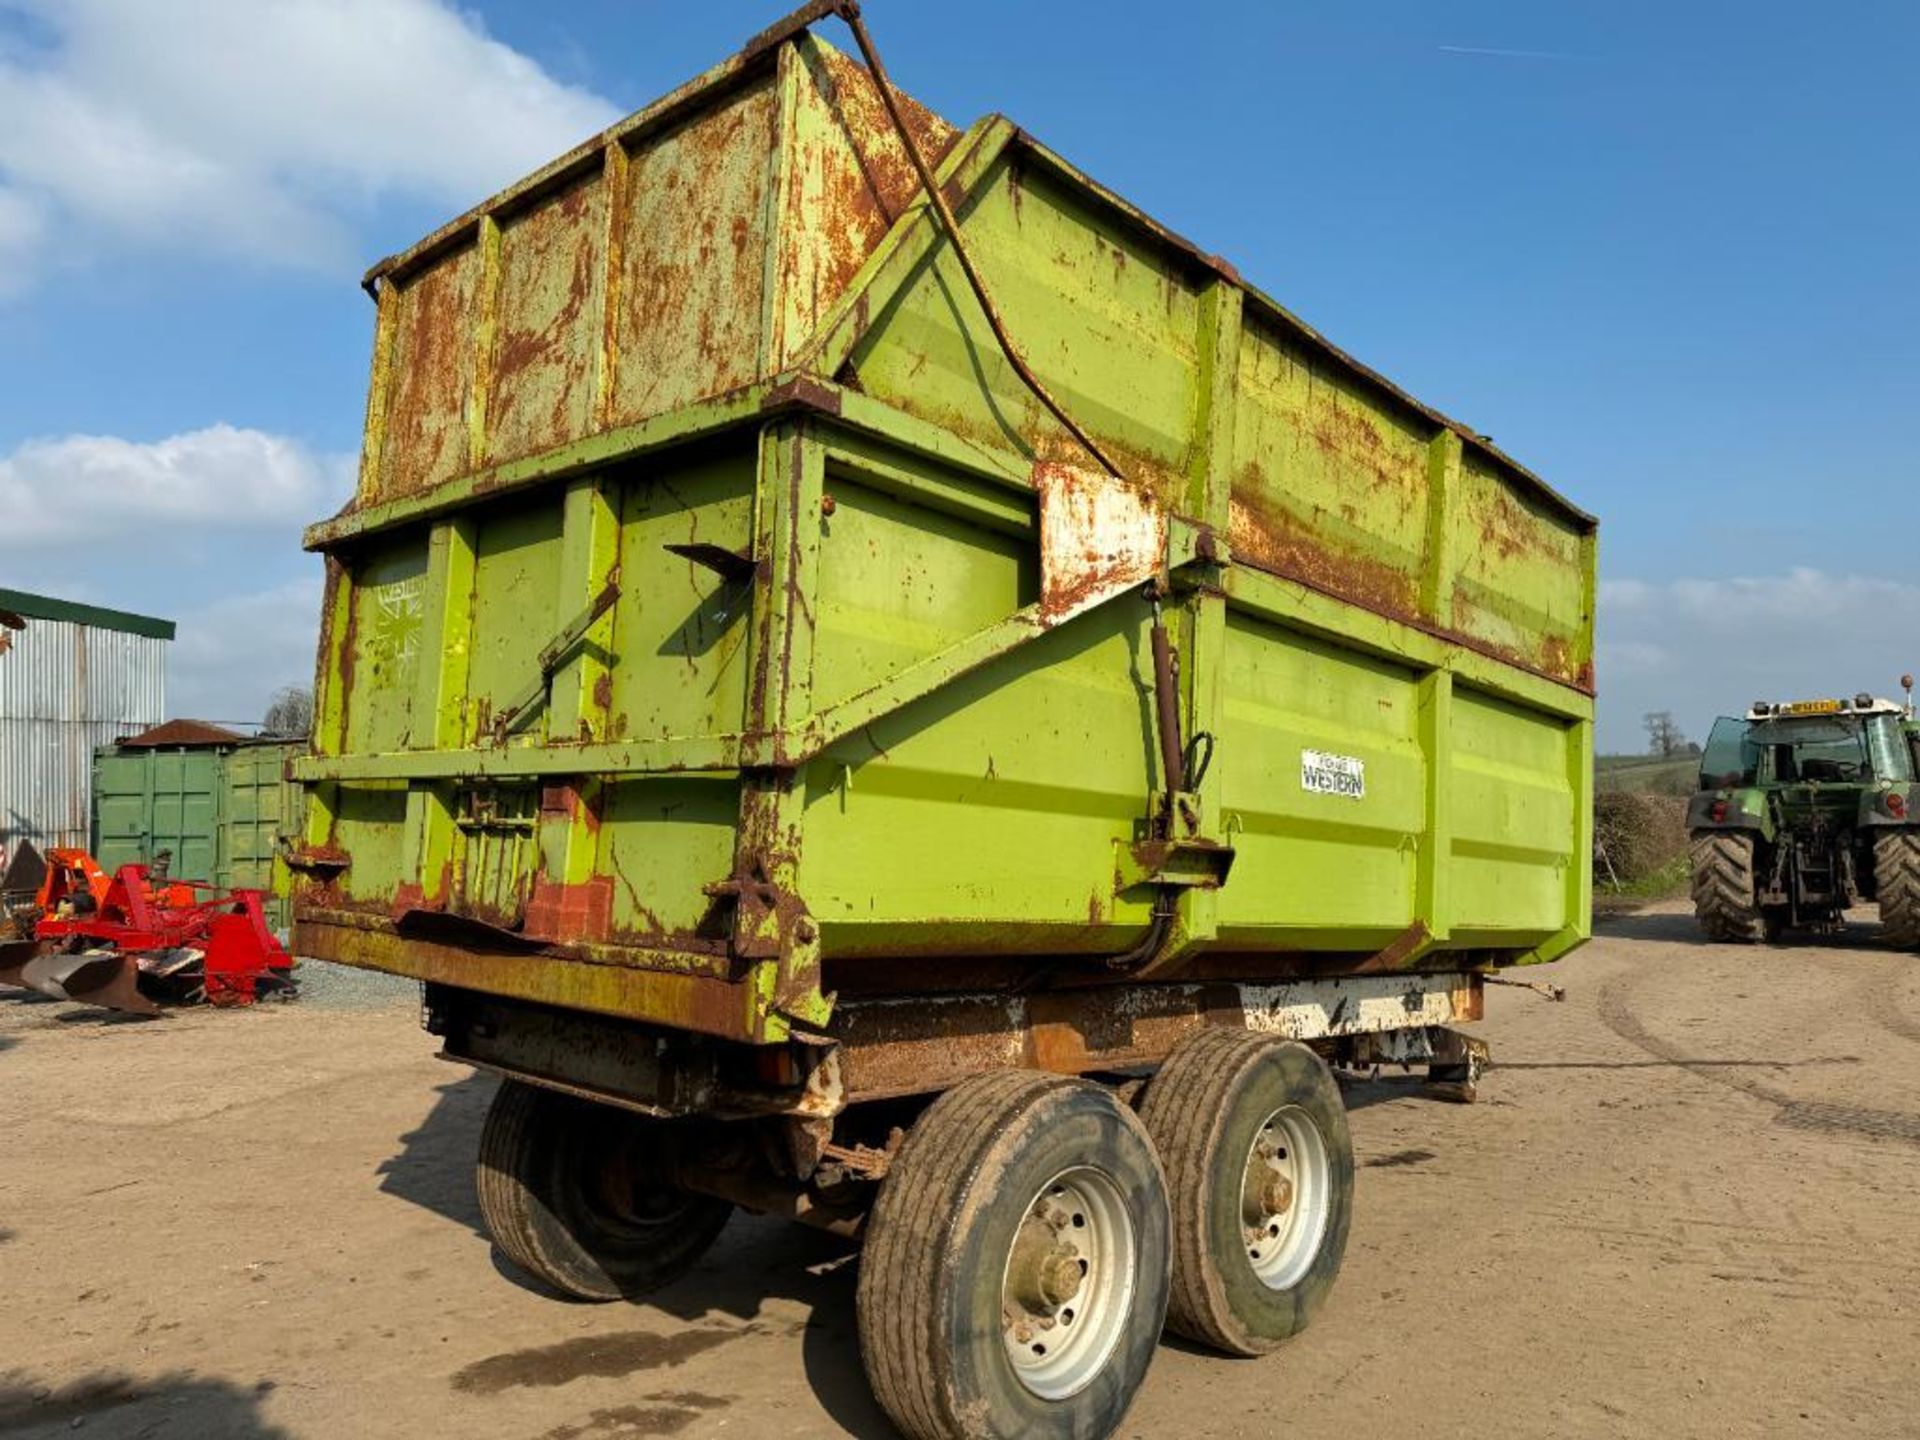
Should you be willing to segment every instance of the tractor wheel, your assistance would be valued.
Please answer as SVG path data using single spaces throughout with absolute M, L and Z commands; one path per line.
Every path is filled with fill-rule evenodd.
M 1139 1112 L 1165 1166 L 1173 1214 L 1173 1281 L 1169 1328 L 1228 1355 L 1253 1356 L 1268 1353 L 1307 1325 L 1329 1293 L 1340 1270 L 1350 1225 L 1354 1167 L 1347 1117 L 1335 1082 L 1325 1063 L 1308 1046 L 1260 1034 L 1208 1028 L 1182 1042 L 1147 1087 Z
M 1749 834 L 1733 832 L 1696 832 L 1690 839 L 1691 890 L 1698 921 L 1710 940 L 1747 944 L 1770 940 L 1778 933 L 1778 920 L 1764 912 L 1758 902 L 1754 838 Z
M 1119 1426 L 1155 1353 L 1166 1310 L 1169 1280 L 1169 1209 L 1161 1166 L 1141 1122 L 1108 1091 L 1089 1083 L 1019 1069 L 978 1074 L 947 1092 L 917 1120 L 883 1181 L 869 1223 L 858 1279 L 856 1310 L 863 1362 L 876 1397 L 897 1428 L 912 1440 L 1103 1440 Z
M 724 1201 L 681 1191 L 659 1178 L 667 1151 L 662 1124 L 619 1110 L 509 1080 L 498 1090 L 483 1127 L 476 1173 L 477 1196 L 486 1228 L 503 1255 L 524 1271 L 569 1296 L 588 1301 L 609 1301 L 641 1295 L 666 1285 L 688 1271 L 719 1235 L 734 1207 Z
M 1884 938 L 1892 945 L 1902 948 L 1920 947 L 1920 833 L 1909 831 L 1890 831 L 1876 838 L 1874 850 L 1876 891 Z

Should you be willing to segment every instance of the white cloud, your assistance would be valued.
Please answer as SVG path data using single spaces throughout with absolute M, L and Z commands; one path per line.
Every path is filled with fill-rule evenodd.
M 169 249 L 273 264 L 336 265 L 351 263 L 350 219 L 382 196 L 403 195 L 463 209 L 610 123 L 618 110 L 599 96 L 555 81 L 532 60 L 488 36 L 477 18 L 434 0 L 10 0 L 51 32 L 52 44 L 0 52 L 0 258 L 50 252 L 53 237 L 89 248 Z
M 1835 574 L 1799 566 L 1780 574 L 1724 578 L 1683 577 L 1665 581 L 1619 580 L 1602 583 L 1600 598 L 1598 675 L 1602 749 L 1636 750 L 1643 742 L 1639 718 L 1648 711 L 1671 710 L 1691 739 L 1703 740 L 1714 716 L 1742 709 L 1756 698 L 1894 693 L 1901 672 L 1920 670 L 1920 580 L 1861 574 Z
M 220 721 L 258 721 L 272 692 L 287 684 L 311 684 L 320 606 L 322 562 L 299 548 L 301 527 L 336 511 L 353 492 L 353 457 L 317 453 L 295 440 L 255 429 L 218 424 L 149 443 L 89 434 L 31 441 L 0 459 L 0 585 L 174 618 L 178 633 L 169 653 L 171 714 Z
M 0 460 L 0 555 L 13 551 L 42 562 L 71 546 L 78 574 L 103 545 L 118 541 L 152 542 L 168 533 L 271 529 L 285 532 L 290 547 L 300 526 L 337 510 L 352 490 L 351 457 L 317 454 L 293 439 L 218 423 L 147 444 L 110 436 L 82 435 L 27 441 Z
M 26 288 L 30 261 L 43 241 L 46 228 L 46 206 L 35 198 L 0 186 L 0 298 Z
M 318 561 L 306 560 L 305 575 L 261 592 L 232 595 L 181 615 L 169 658 L 169 708 L 175 716 L 230 722 L 259 722 L 273 693 L 286 685 L 310 686 L 313 681 L 322 588 Z

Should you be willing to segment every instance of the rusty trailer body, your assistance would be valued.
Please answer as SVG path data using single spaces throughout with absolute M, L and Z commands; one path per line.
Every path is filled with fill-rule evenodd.
M 995 1066 L 1079 1075 L 1155 1065 L 1196 1031 L 1220 1026 L 1429 1060 L 1445 1022 L 1475 1017 L 1486 970 L 1559 957 L 1587 936 L 1595 523 L 1512 460 L 1342 353 L 1267 297 L 996 114 L 961 129 L 899 95 L 892 116 L 869 70 L 806 29 L 824 4 L 370 272 L 379 312 L 359 491 L 344 512 L 308 531 L 328 570 L 306 839 L 296 854 L 296 951 L 420 978 L 449 1053 L 546 1088 L 652 1115 L 785 1115 L 792 1123 L 790 1180 L 881 1173 L 844 1131 L 864 1102 L 934 1093 Z M 969 267 L 985 280 L 1013 350 L 973 292 Z

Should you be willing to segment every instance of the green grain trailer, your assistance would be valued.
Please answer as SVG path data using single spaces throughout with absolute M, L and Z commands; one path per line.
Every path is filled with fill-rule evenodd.
M 1587 935 L 1594 522 L 1509 458 L 1349 358 L 1259 292 L 997 115 L 958 130 L 806 31 L 836 5 L 811 6 L 714 69 L 380 266 L 368 431 L 356 498 L 306 537 L 328 566 L 307 836 L 295 859 L 299 951 L 418 978 L 446 1055 L 506 1077 L 483 1134 L 478 1195 L 496 1243 L 518 1264 L 578 1297 L 637 1295 L 684 1272 L 739 1204 L 865 1238 L 857 1306 L 867 1368 L 887 1412 L 912 1436 L 1104 1435 L 1120 1420 L 1166 1320 L 1232 1353 L 1265 1352 L 1305 1324 L 1333 1281 L 1346 1240 L 1353 1159 L 1328 1062 L 1416 1061 L 1465 1088 L 1480 1052 L 1447 1025 L 1477 1017 L 1488 970 L 1562 956 Z

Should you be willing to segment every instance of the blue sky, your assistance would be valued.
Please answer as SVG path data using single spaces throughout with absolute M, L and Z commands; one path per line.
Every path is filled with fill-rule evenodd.
M 1602 520 L 1601 744 L 1638 749 L 1641 712 L 1668 707 L 1698 736 L 1716 711 L 1767 693 L 1880 690 L 1920 660 L 1914 424 L 1920 403 L 1920 5 L 1864 2 L 1838 16 L 1799 4 L 1453 3 L 1139 5 L 873 0 L 867 13 L 899 82 L 957 122 L 997 108 L 1243 272 L 1348 349 L 1523 459 Z M 438 0 L 0 0 L 0 582 L 179 617 L 172 699 L 180 713 L 247 720 L 275 685 L 309 677 L 318 565 L 297 551 L 297 530 L 344 499 L 361 419 L 372 308 L 354 284 L 364 265 L 720 57 L 788 7 L 754 0 L 691 6 L 646 0 L 444 5 Z

